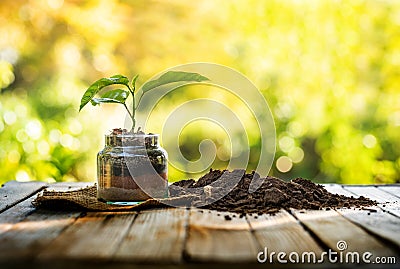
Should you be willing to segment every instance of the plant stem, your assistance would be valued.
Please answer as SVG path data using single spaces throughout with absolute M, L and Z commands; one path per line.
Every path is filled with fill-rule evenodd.
M 133 102 L 132 106 L 133 108 L 131 116 L 132 122 L 132 127 L 131 131 L 134 132 L 135 124 L 136 126 L 135 113 L 135 96 L 133 92 L 132 95 L 132 102 Z
M 124 106 L 133 122 L 132 131 L 133 129 L 135 124 L 134 115 L 132 115 L 132 114 L 125 103 L 123 103 Z
M 131 132 L 134 132 L 135 124 L 136 126 L 135 115 L 135 93 L 134 95 L 135 89 L 135 85 L 133 85 L 133 91 L 129 85 L 126 85 L 132 96 L 132 102 L 133 100 L 132 109 L 133 107 L 132 114 L 129 110 L 125 103 L 124 104 L 125 107 L 128 112 L 129 115 L 132 121 L 132 125 Z

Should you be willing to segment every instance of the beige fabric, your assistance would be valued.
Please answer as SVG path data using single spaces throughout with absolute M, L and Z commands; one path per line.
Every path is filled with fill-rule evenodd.
M 38 194 L 38 195 L 32 203 L 36 208 L 55 210 L 76 210 L 99 211 L 136 211 L 145 209 L 165 207 L 176 206 L 190 206 L 195 196 L 184 196 L 171 198 L 157 199 L 150 199 L 136 205 L 124 205 L 120 206 L 114 205 L 110 205 L 97 199 L 97 191 L 96 184 L 82 189 L 71 191 L 53 191 L 45 190 Z M 164 202 L 169 204 L 162 203 Z

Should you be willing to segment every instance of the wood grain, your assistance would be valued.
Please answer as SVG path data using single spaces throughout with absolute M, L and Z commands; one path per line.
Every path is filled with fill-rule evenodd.
M 38 259 L 50 259 L 61 260 L 74 258 L 75 259 L 93 260 L 98 259 L 105 260 L 109 259 L 126 234 L 131 224 L 135 217 L 136 213 L 123 213 L 89 212 L 87 215 L 80 217 L 44 249 L 40 253 Z
M 381 190 L 387 192 L 399 198 L 400 201 L 400 184 L 396 184 L 398 185 L 386 185 L 376 186 Z
M 35 193 L 43 189 L 48 185 L 40 182 L 32 182 L 29 184 L 15 182 L 10 185 L 15 189 L 14 193 L 18 193 L 19 186 L 23 186 L 24 191 L 17 195 L 23 194 L 28 195 L 28 198 L 22 198 L 22 202 L 20 202 L 0 214 L 0 227 L 2 227 L 0 235 L 0 258 L 6 258 L 10 261 L 16 260 L 21 261 L 31 259 L 37 254 L 40 249 L 44 247 L 61 233 L 67 227 L 73 223 L 80 214 L 80 212 L 60 212 L 41 210 L 37 210 L 33 207 L 32 202 L 35 198 Z M 67 190 L 70 184 L 50 184 L 58 190 Z
M 336 211 L 346 218 L 355 223 L 359 225 L 363 228 L 372 233 L 389 241 L 398 246 L 400 246 L 400 218 L 397 217 L 384 211 L 378 206 L 367 207 L 369 208 L 359 209 L 337 209 Z M 332 193 L 336 193 L 348 196 L 352 195 L 358 197 L 359 195 L 351 192 L 345 188 L 342 187 L 342 185 L 334 184 L 334 186 L 330 185 L 325 188 Z
M 311 210 L 304 211 L 300 210 L 293 210 L 293 214 L 328 247 L 333 250 L 337 250 L 337 243 L 343 240 L 346 242 L 348 247 L 344 252 L 353 251 L 358 251 L 360 254 L 368 251 L 373 253 L 373 255 L 387 256 L 394 255 L 393 251 L 378 240 L 370 235 L 364 230 L 351 222 L 334 210 L 325 211 L 317 210 L 319 211 Z
M 375 256 L 395 256 L 400 254 L 400 217 L 396 214 L 399 204 L 400 186 L 351 186 L 335 184 L 324 185 L 328 191 L 354 197 L 363 196 L 378 200 L 380 207 L 370 207 L 364 210 L 342 209 L 326 211 L 292 210 L 291 214 L 283 210 L 274 215 L 250 215 L 240 218 L 238 214 L 197 209 L 172 209 L 151 210 L 140 212 L 105 212 L 101 213 L 61 212 L 38 210 L 32 207 L 31 203 L 36 193 L 48 185 L 39 182 L 29 183 L 10 182 L 0 189 L 0 254 L 0 267 L 12 265 L 18 262 L 25 267 L 31 267 L 33 261 L 37 267 L 59 265 L 80 266 L 84 264 L 114 267 L 115 263 L 119 266 L 155 266 L 174 263 L 178 266 L 201 266 L 209 267 L 213 264 L 230 263 L 231 266 L 242 263 L 257 265 L 257 253 L 267 247 L 269 251 L 300 252 L 313 252 L 317 254 L 329 248 L 336 251 L 338 240 L 345 240 L 349 248 L 342 253 L 357 251 L 361 253 L 368 251 Z M 54 190 L 73 190 L 94 184 L 90 183 L 65 183 L 49 184 L 48 188 Z
M 12 228 L 12 225 L 26 219 L 29 215 L 34 214 L 29 218 L 35 218 L 35 208 L 32 204 L 32 202 L 35 198 L 37 193 L 46 188 L 53 190 L 62 191 L 80 188 L 89 184 L 87 183 L 61 183 L 47 184 L 40 182 L 21 183 L 21 182 L 13 181 L 6 183 L 4 187 L 0 189 L 0 195 L 4 198 L 10 198 L 9 204 L 14 205 L 0 213 L 0 233 Z M 46 211 L 42 211 L 38 213 L 39 217 L 37 218 L 43 217 L 43 219 L 47 219 L 47 215 L 42 212 Z M 49 212 L 46 214 L 51 214 L 54 212 Z M 60 212 L 55 213 L 59 214 Z
M 359 224 L 363 228 L 374 234 L 387 240 L 398 246 L 400 250 L 400 218 L 386 212 L 377 207 L 373 208 L 371 206 L 370 210 L 350 209 L 336 209 L 341 215 L 355 223 Z
M 264 214 L 259 216 L 254 214 L 252 215 L 247 215 L 247 219 L 254 232 L 254 234 L 262 248 L 267 247 L 270 254 L 273 251 L 277 253 L 282 251 L 288 254 L 291 252 L 304 253 L 302 252 L 312 251 L 318 255 L 322 252 L 322 248 L 318 244 L 312 237 L 300 224 L 294 217 L 285 210 L 281 210 L 280 212 L 275 214 L 276 215 Z
M 239 215 L 234 213 L 225 213 L 207 210 L 190 209 L 189 234 L 186 244 L 186 252 L 189 259 L 193 261 L 210 262 L 225 262 L 229 263 L 240 262 L 257 262 L 257 254 L 260 250 L 260 247 L 250 231 L 250 227 L 245 218 L 239 218 Z M 229 216 L 230 220 L 226 220 L 224 216 Z
M 36 210 L 33 206 L 32 202 L 34 199 L 34 197 L 30 197 L 26 199 L 1 213 L 0 214 L 0 233 L 2 233 L 10 229 L 12 226 L 14 224 L 24 220 L 26 217 Z
M 378 206 L 383 210 L 391 213 L 396 216 L 400 217 L 400 202 L 399 198 L 374 186 L 344 186 L 344 189 L 353 193 L 357 196 L 363 196 L 375 200 L 379 203 Z
M 30 259 L 34 257 L 41 248 L 45 247 L 67 227 L 74 222 L 79 213 L 51 212 L 41 211 L 37 211 L 22 221 L 13 225 L 5 232 L 0 235 L 0 258 L 3 258 L 19 260 Z
M 55 183 L 47 184 L 46 189 L 52 191 L 72 191 L 77 190 L 90 186 L 94 186 L 95 183 L 93 182 L 59 182 Z
M 367 197 L 375 200 L 379 203 L 395 203 L 399 201 L 399 198 L 389 193 L 383 191 L 378 188 L 379 187 L 373 186 L 356 186 L 346 185 L 345 184 L 344 189 L 356 194 L 356 195 L 361 196 Z
M 114 259 L 117 260 L 141 262 L 168 262 L 177 263 L 182 261 L 184 242 L 186 235 L 186 228 L 188 220 L 188 210 L 181 208 L 172 208 L 168 209 L 154 210 L 140 212 L 118 248 L 114 254 Z
M 323 184 L 324 188 L 329 192 L 334 193 L 332 194 L 344 195 L 349 197 L 353 196 L 354 197 L 358 197 L 358 195 L 356 195 L 353 193 L 344 189 L 343 186 L 344 185 L 336 184 Z
M 23 183 L 15 181 L 11 181 L 4 184 L 0 191 L 0 213 L 29 197 L 33 195 L 48 185 L 42 182 L 25 182 Z

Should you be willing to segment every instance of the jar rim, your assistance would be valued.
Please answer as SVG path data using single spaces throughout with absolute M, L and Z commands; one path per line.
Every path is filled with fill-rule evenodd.
M 105 137 L 110 137 L 127 138 L 132 138 L 136 137 L 141 138 L 158 138 L 159 136 L 159 134 L 131 134 L 128 133 L 124 134 L 106 134 Z

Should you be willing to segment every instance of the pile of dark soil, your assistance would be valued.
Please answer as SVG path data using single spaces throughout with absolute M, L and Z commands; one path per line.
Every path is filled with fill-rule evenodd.
M 236 170 L 229 172 L 211 169 L 209 173 L 200 178 L 196 181 L 192 179 L 175 182 L 170 189 L 170 195 L 177 196 L 192 193 L 195 188 L 196 198 L 192 205 L 208 209 L 241 213 L 273 213 L 277 212 L 281 209 L 312 209 L 316 210 L 320 209 L 347 208 L 351 207 L 362 208 L 368 206 L 376 205 L 376 202 L 362 196 L 357 198 L 334 194 L 327 191 L 322 185 L 316 184 L 309 180 L 301 178 L 297 178 L 287 182 L 275 177 L 260 178 L 256 173 L 247 174 L 242 170 Z M 249 187 L 252 180 L 261 180 L 261 185 L 255 192 L 249 193 Z M 213 198 L 226 187 L 232 189 L 227 195 L 219 199 Z M 238 183 L 232 187 L 228 179 L 239 175 L 241 177 Z M 221 178 L 224 180 L 216 181 Z M 175 188 L 178 186 L 182 188 Z

